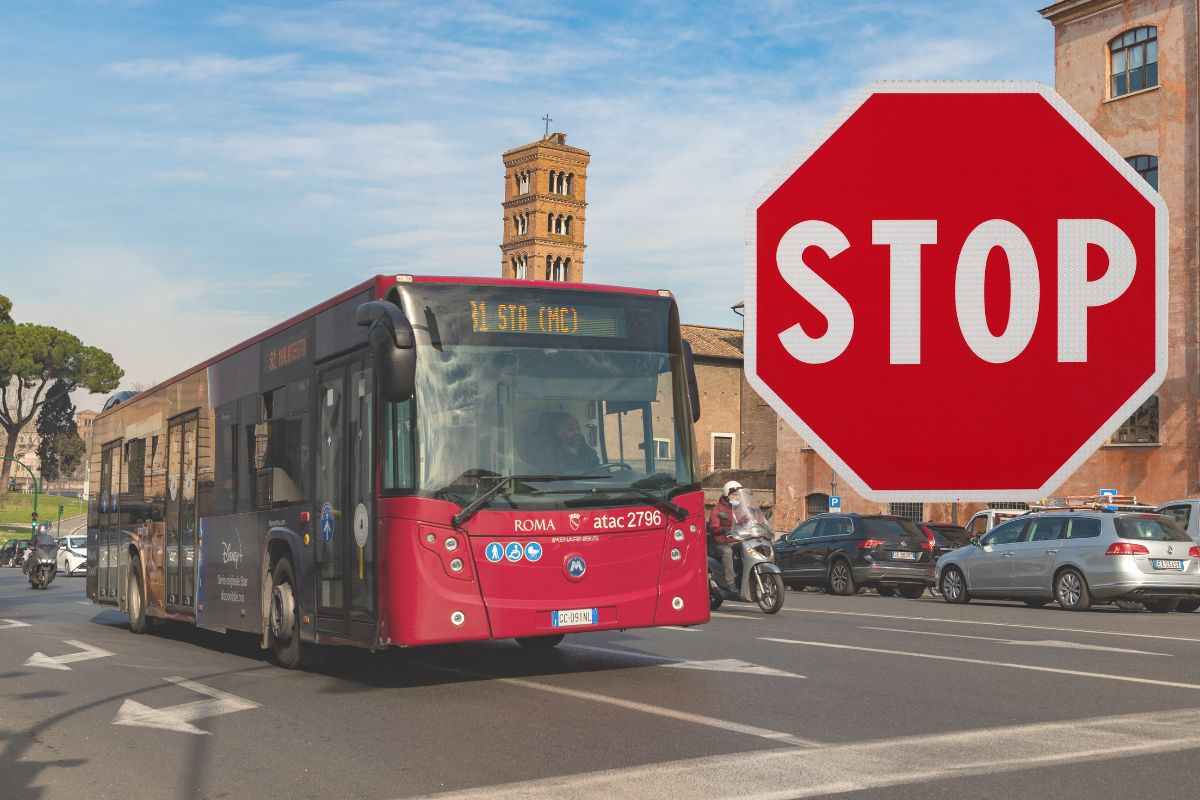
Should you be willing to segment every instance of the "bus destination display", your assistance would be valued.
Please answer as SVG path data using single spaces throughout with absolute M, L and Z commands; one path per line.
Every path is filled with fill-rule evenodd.
M 625 310 L 619 307 L 530 303 L 508 303 L 480 300 L 469 300 L 473 333 L 502 333 L 621 338 L 626 336 Z

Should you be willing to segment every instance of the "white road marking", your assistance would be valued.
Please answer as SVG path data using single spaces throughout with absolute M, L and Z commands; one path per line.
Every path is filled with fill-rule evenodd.
M 755 616 L 750 616 L 743 614 L 737 613 L 710 612 L 710 616 L 715 617 L 741 620 L 746 621 L 759 621 L 763 618 Z
M 1160 640 L 1200 643 L 1200 638 L 1165 635 L 1147 634 L 1101 630 L 1046 626 L 1042 625 L 994 622 L 986 621 L 882 614 L 874 613 L 811 609 L 785 608 L 784 612 L 822 614 L 936 623 L 961 624 L 1000 627 L 1044 631 L 1051 631 Z
M 637 658 L 655 662 L 664 667 L 736 673 L 775 677 L 783 677 L 804 679 L 806 676 L 755 664 L 738 659 L 690 660 L 680 659 L 641 653 L 619 649 L 579 644 L 568 644 L 561 647 L 587 650 Z
M 198 735 L 209 735 L 209 732 L 194 726 L 193 721 L 261 707 L 259 703 L 177 676 L 170 676 L 163 679 L 209 698 L 157 709 L 152 708 L 132 699 L 125 699 L 112 723 L 114 725 L 145 727 Z
M 678 626 L 659 626 L 660 629 L 671 630 L 685 632 L 702 632 L 701 628 Z
M 85 606 L 90 606 L 95 605 L 90 601 L 76 601 L 77 604 Z
M 908 629 L 866 626 L 860 626 L 864 630 L 891 632 L 949 638 L 984 641 L 1016 646 L 1073 649 L 1141 655 L 1172 657 L 1173 654 L 1087 644 L 1060 640 L 1019 640 L 980 636 Z
M 616 796 L 626 800 L 774 800 L 820 796 L 961 777 L 999 773 L 1141 755 L 1178 752 L 1200 748 L 1200 710 L 1192 709 L 978 729 L 829 746 L 814 751 L 788 748 L 696 758 L 450 792 L 428 796 L 440 800 L 607 800 Z
M 6 619 L 0 619 L 0 630 L 24 627 L 30 627 L 30 624 L 22 621 L 4 618 Z
M 940 655 L 916 652 L 840 644 L 769 637 L 759 637 L 760 640 L 786 644 L 902 656 L 980 665 L 1059 674 L 1173 688 L 1200 690 L 1200 684 L 1168 681 L 1118 674 L 1083 671 L 1052 667 L 1031 665 L 954 656 Z
M 821 746 L 818 742 L 797 737 L 789 733 L 770 730 L 764 727 L 747 725 L 731 721 L 587 691 L 572 689 L 521 678 L 505 678 L 456 667 L 445 666 L 426 662 L 424 666 L 434 669 L 477 678 L 493 680 L 498 683 L 549 693 L 580 700 L 608 705 L 647 714 L 768 740 L 777 743 L 808 749 Z
M 80 652 L 70 653 L 58 656 L 50 657 L 41 652 L 36 652 L 25 662 L 25 666 L 38 667 L 57 670 L 68 671 L 72 669 L 67 664 L 114 656 L 112 652 L 85 643 L 77 640 L 64 640 L 65 644 L 77 648 Z

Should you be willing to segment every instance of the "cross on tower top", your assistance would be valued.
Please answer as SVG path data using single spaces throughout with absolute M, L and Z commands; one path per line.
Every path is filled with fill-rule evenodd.
M 548 113 L 541 118 L 545 122 L 544 138 L 548 137 L 549 133 L 549 125 L 553 120 Z

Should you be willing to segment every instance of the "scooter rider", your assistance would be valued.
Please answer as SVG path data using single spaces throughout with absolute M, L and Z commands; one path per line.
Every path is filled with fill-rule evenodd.
M 708 532 L 712 540 L 713 548 L 719 552 L 723 571 L 722 578 L 723 588 L 731 592 L 737 592 L 733 552 L 734 544 L 726 537 L 735 523 L 735 513 L 741 501 L 738 496 L 743 488 L 738 481 L 729 481 L 724 484 L 721 496 L 711 511 L 708 526 Z

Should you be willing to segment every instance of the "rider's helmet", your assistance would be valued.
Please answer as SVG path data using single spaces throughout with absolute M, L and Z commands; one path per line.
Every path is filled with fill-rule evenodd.
M 741 490 L 743 487 L 738 481 L 732 480 L 724 484 L 721 496 L 728 497 L 735 492 Z

